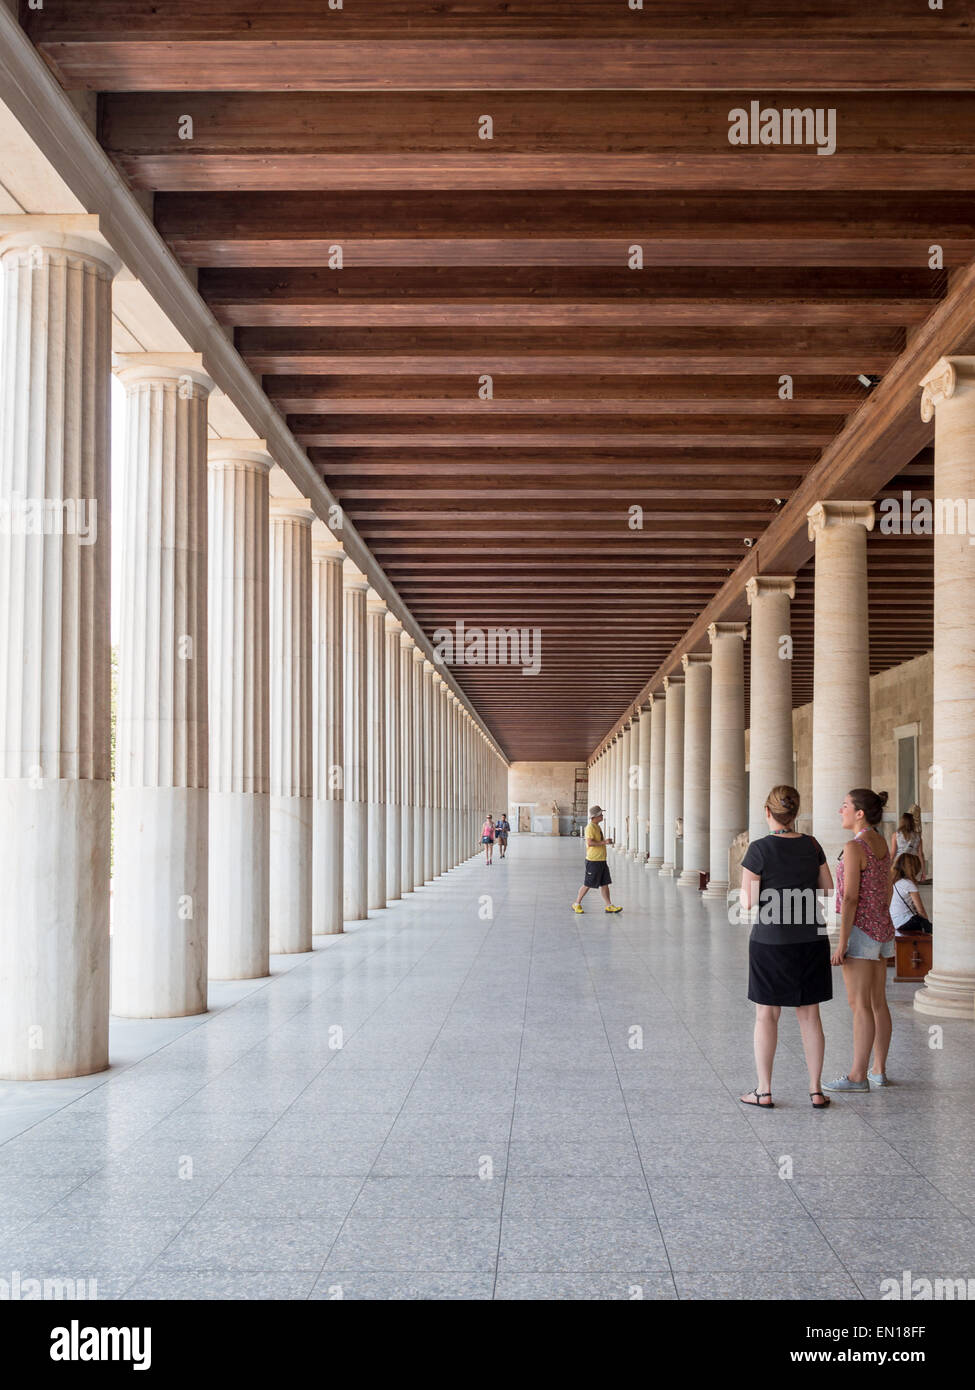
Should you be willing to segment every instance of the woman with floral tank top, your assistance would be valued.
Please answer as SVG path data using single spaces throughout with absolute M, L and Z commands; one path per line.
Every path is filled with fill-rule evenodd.
M 840 915 L 840 939 L 831 963 L 843 966 L 844 980 L 853 1017 L 854 1057 L 848 1073 L 824 1085 L 826 1091 L 865 1091 L 888 1084 L 885 1069 L 892 1028 L 886 997 L 887 960 L 894 955 L 894 927 L 889 908 L 889 856 L 887 843 L 876 827 L 880 824 L 888 795 L 863 788 L 849 792 L 839 811 L 844 830 L 853 831 L 853 838 L 845 845 L 837 870 L 836 910 Z

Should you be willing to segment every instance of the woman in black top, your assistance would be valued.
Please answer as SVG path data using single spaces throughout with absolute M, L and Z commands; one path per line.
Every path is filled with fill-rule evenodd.
M 754 1091 L 739 1098 L 743 1103 L 762 1108 L 772 1108 L 771 1079 L 781 1007 L 795 1007 L 809 1073 L 811 1103 L 815 1109 L 825 1109 L 830 1103 L 820 1088 L 825 1042 L 818 1004 L 832 998 L 830 949 L 816 893 L 830 893 L 834 884 L 822 848 L 813 837 L 800 834 L 794 828 L 801 798 L 795 788 L 783 785 L 773 788 L 764 806 L 770 834 L 750 843 L 742 862 L 742 905 L 759 909 L 750 937 L 748 998 L 757 1005 L 754 1041 L 758 1083 Z

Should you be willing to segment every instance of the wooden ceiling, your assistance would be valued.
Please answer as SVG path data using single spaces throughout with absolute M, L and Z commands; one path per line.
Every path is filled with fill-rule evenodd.
M 795 701 L 812 697 L 812 570 L 801 519 L 811 498 L 931 492 L 931 429 L 918 423 L 915 362 L 962 342 L 936 332 L 975 252 L 975 0 L 953 0 L 938 12 L 918 0 L 863 7 L 840 0 L 686 0 L 631 9 L 624 0 L 351 0 L 340 10 L 296 0 L 261 6 L 236 0 L 89 0 L 22 11 L 23 24 L 64 86 L 98 93 L 98 138 L 133 188 L 151 194 L 155 223 L 424 628 L 464 623 L 541 629 L 543 669 L 534 677 L 506 667 L 462 667 L 455 673 L 511 758 L 584 759 L 690 633 L 697 647 L 719 590 L 737 617 L 746 573 L 786 560 L 797 575 Z M 932 641 L 932 541 L 876 535 L 869 540 L 873 670 L 927 651 Z M 836 110 L 837 151 L 823 158 L 813 147 L 730 145 L 729 110 L 752 102 Z M 779 399 L 782 376 L 793 377 L 793 398 Z M 873 391 L 857 382 L 860 373 L 883 378 Z M 928 265 L 933 243 L 943 250 L 942 268 Z

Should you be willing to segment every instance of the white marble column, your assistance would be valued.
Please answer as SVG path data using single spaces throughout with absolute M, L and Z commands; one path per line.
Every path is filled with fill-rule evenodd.
M 815 539 L 813 751 L 813 832 L 826 853 L 828 863 L 834 868 L 838 854 L 848 836 L 841 828 L 839 808 L 849 789 L 871 786 L 868 591 L 866 536 L 874 523 L 874 508 L 871 502 L 831 501 L 818 503 L 808 514 L 810 539 Z
M 343 654 L 344 771 L 345 796 L 344 817 L 344 908 L 346 920 L 362 920 L 368 918 L 368 863 L 369 859 L 367 782 L 368 752 L 367 669 L 367 618 L 366 609 L 368 582 L 352 562 L 346 558 L 343 568 L 344 600 Z
M 744 728 L 744 644 L 748 625 L 743 622 L 718 622 L 710 625 L 708 631 L 711 647 L 710 819 L 709 825 L 710 865 L 705 897 L 726 900 L 729 887 L 729 853 L 732 842 L 746 828 L 747 812 Z
M 413 883 L 415 889 L 423 886 L 425 877 L 426 809 L 425 805 L 426 767 L 428 754 L 425 727 L 424 671 L 426 660 L 420 646 L 415 646 L 412 657 L 413 665 L 412 675 L 413 739 L 414 752 L 413 757 L 414 781 Z
M 386 836 L 386 762 L 385 743 L 386 725 L 384 708 L 386 695 L 386 647 L 385 626 L 387 606 L 371 588 L 367 595 L 367 693 L 368 747 L 367 763 L 368 811 L 368 904 L 370 909 L 380 909 L 386 906 L 387 894 L 386 879 L 387 859 Z
M 398 666 L 400 730 L 400 790 L 399 794 L 401 830 L 400 845 L 400 881 L 401 895 L 412 892 L 415 886 L 414 873 L 415 777 L 414 764 L 416 742 L 413 677 L 415 643 L 406 631 L 400 631 Z
M 401 710 L 400 706 L 401 684 L 400 659 L 402 624 L 390 613 L 386 618 L 385 705 L 386 805 L 386 901 L 395 901 L 401 897 L 402 815 L 401 788 Z
M 791 602 L 795 595 L 795 582 L 793 577 L 762 575 L 748 580 L 746 592 L 751 611 L 749 722 L 749 784 L 748 831 L 750 841 L 768 834 L 764 807 L 770 791 L 777 785 L 794 785 L 793 755 Z
M 684 679 L 676 677 L 665 677 L 663 682 L 666 708 L 665 728 L 666 732 L 664 792 L 664 861 L 659 870 L 660 877 L 674 877 L 677 855 L 676 823 L 683 815 L 684 708 Z
M 270 938 L 272 954 L 306 953 L 312 949 L 313 745 L 312 666 L 312 575 L 311 528 L 316 516 L 309 500 L 270 499 L 270 665 L 271 677 Z
M 608 752 L 607 787 L 607 806 L 609 825 L 609 833 L 606 838 L 616 840 L 618 836 L 618 773 L 620 758 L 622 733 L 618 732 L 612 738 Z
M 312 617 L 314 736 L 313 868 L 312 872 L 313 934 L 340 934 L 343 930 L 344 779 L 343 714 L 343 577 L 344 549 L 324 523 L 316 520 L 312 529 Z
M 435 786 L 433 763 L 436 753 L 434 714 L 434 701 L 435 695 L 433 663 L 423 660 L 423 705 L 422 712 L 424 759 L 422 768 L 423 780 L 424 828 L 423 843 L 423 882 L 432 882 L 436 872 L 434 860 L 435 824 L 434 790 Z
M 2 371 L 0 378 L 0 500 L 10 522 L 0 544 L 0 840 L 4 867 L 0 907 L 0 1078 L 34 1080 L 86 1075 L 108 1066 L 110 810 L 110 393 L 111 283 L 120 263 L 99 235 L 95 218 L 10 217 L 0 220 Z
M 188 1016 L 207 1011 L 208 803 L 207 627 L 207 401 L 213 385 L 197 355 L 132 355 L 119 358 L 116 364 L 126 395 L 125 469 L 122 493 L 122 572 L 115 780 L 115 878 L 113 889 L 112 1012 L 138 1018 Z
M 447 755 L 446 759 L 447 781 L 447 869 L 452 869 L 457 864 L 456 851 L 457 846 L 456 817 L 457 813 L 456 792 L 457 749 L 456 742 L 458 700 L 452 691 L 448 691 L 447 702 Z
M 631 725 L 629 748 L 629 765 L 627 771 L 628 803 L 628 821 L 627 854 L 634 859 L 639 858 L 640 832 L 639 807 L 641 783 L 641 721 L 640 712 L 637 708 L 633 713 Z
M 679 880 L 679 886 L 699 889 L 701 873 L 707 873 L 710 860 L 710 745 L 711 657 L 710 652 L 685 654 L 682 659 L 685 677 L 684 794 L 684 825 L 683 870 Z
M 637 811 L 638 837 L 637 845 L 634 855 L 638 862 L 645 863 L 649 853 L 650 754 L 651 746 L 652 700 L 647 700 L 640 706 L 639 717 L 639 733 L 638 754 L 639 778 Z
M 435 755 L 437 814 L 436 829 L 435 861 L 438 874 L 442 875 L 448 868 L 446 853 L 447 788 L 447 752 L 446 725 L 448 710 L 448 690 L 442 676 L 436 673 L 436 751 Z
M 933 792 L 935 865 L 933 893 L 933 967 L 914 996 L 914 1008 L 927 1015 L 972 1020 L 975 1001 L 975 914 L 971 908 L 975 875 L 975 528 L 972 524 L 975 494 L 975 356 L 941 359 L 923 382 L 922 417 L 935 420 L 934 498 L 943 516 L 935 516 L 934 561 L 933 764 L 928 773 Z
M 216 979 L 261 979 L 269 974 L 270 734 L 269 693 L 269 473 L 273 463 L 262 439 L 209 441 L 209 830 L 209 975 Z
M 665 825 L 664 803 L 665 793 L 666 702 L 663 694 L 651 694 L 649 702 L 650 708 L 650 764 L 648 817 L 649 828 L 647 870 L 659 870 L 664 863 Z

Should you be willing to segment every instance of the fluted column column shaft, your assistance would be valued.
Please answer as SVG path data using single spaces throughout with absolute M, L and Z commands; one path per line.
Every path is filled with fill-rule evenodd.
M 414 891 L 414 837 L 415 809 L 414 762 L 416 741 L 413 690 L 413 655 L 415 648 L 413 640 L 405 631 L 401 631 L 399 638 L 398 666 L 400 734 L 400 786 L 399 794 L 401 827 L 400 846 L 400 895 Z
M 638 860 L 645 861 L 649 853 L 650 758 L 652 718 L 652 702 L 647 702 L 641 707 L 639 719 L 638 765 L 639 769 L 637 814 L 638 834 L 635 856 Z
M 866 534 L 873 527 L 874 513 L 871 502 L 829 502 L 817 504 L 809 513 L 809 535 L 815 542 L 813 752 L 813 831 L 832 866 L 848 836 L 841 826 L 838 811 L 848 790 L 870 786 L 871 772 L 868 604 Z
M 666 713 L 665 785 L 664 798 L 664 862 L 659 871 L 661 877 L 674 877 L 677 855 L 676 822 L 683 814 L 684 781 L 683 776 L 684 744 L 684 685 L 682 677 L 664 678 Z
M 914 999 L 915 1008 L 926 1015 L 972 1019 L 975 1002 L 975 915 L 972 911 L 972 887 L 975 870 L 975 546 L 971 519 L 975 489 L 975 357 L 942 359 L 925 380 L 921 414 L 935 420 L 934 498 L 946 511 L 940 526 L 936 517 L 934 542 L 933 789 L 935 868 L 933 894 L 933 967 Z M 967 512 L 967 524 L 961 524 L 960 508 Z
M 413 888 L 420 888 L 425 882 L 425 846 L 426 824 L 425 791 L 425 772 L 428 755 L 426 743 L 424 715 L 424 667 L 425 659 L 420 648 L 416 647 L 412 654 L 413 726 L 414 755 L 413 759 L 414 783 Z
M 711 625 L 708 630 L 711 646 L 710 827 L 710 868 L 705 897 L 726 899 L 729 886 L 729 853 L 732 842 L 746 827 L 747 818 L 744 729 L 744 640 L 748 630 L 746 623 L 724 622 Z
M 269 686 L 269 526 L 268 476 L 273 462 L 259 440 L 209 441 L 209 950 L 209 974 L 216 979 L 264 978 L 269 972 L 270 739 Z
M 316 515 L 308 502 L 298 504 L 275 499 L 270 503 L 271 649 L 271 697 L 270 936 L 272 953 L 300 953 L 312 950 L 312 857 L 313 835 L 312 772 L 313 727 L 312 682 L 312 587 L 311 527 Z
M 368 727 L 368 904 L 371 909 L 385 908 L 387 899 L 386 792 L 387 785 L 385 740 L 386 736 L 385 700 L 386 696 L 386 606 L 371 589 L 367 597 L 367 691 Z
M 343 692 L 343 549 L 334 539 L 318 540 L 313 526 L 312 551 L 312 624 L 314 723 L 313 778 L 314 782 L 312 895 L 313 934 L 340 934 L 343 930 L 344 783 Z
M 628 809 L 629 825 L 627 841 L 627 853 L 635 859 L 639 855 L 640 833 L 639 808 L 641 780 L 641 765 L 640 761 L 641 743 L 641 720 L 639 711 L 635 711 L 631 725 L 629 749 L 628 784 Z
M 794 778 L 793 750 L 791 601 L 795 595 L 795 582 L 791 576 L 763 576 L 749 580 L 746 589 L 750 609 L 749 786 L 748 831 L 750 841 L 767 834 L 765 803 L 772 788 L 779 785 L 792 785 Z
M 386 811 L 386 901 L 395 901 L 401 897 L 402 815 L 401 782 L 401 708 L 400 641 L 403 627 L 395 617 L 387 615 L 385 629 L 385 697 Z
M 425 660 L 423 664 L 423 734 L 424 760 L 422 769 L 423 779 L 424 823 L 423 850 L 423 882 L 432 881 L 436 871 L 434 861 L 435 818 L 434 793 L 435 784 L 433 763 L 436 755 L 436 735 L 434 717 L 434 669 L 432 663 Z
M 4 870 L 0 907 L 0 1078 L 47 1079 L 91 1074 L 108 1066 L 111 773 L 110 756 L 110 419 L 111 281 L 120 264 L 96 234 L 69 237 L 63 229 L 75 219 L 20 217 L 3 220 L 0 244 L 3 373 L 0 382 L 0 500 L 11 523 L 0 547 L 0 831 Z M 40 526 L 30 521 L 28 506 L 44 513 Z
M 344 566 L 344 622 L 343 633 L 344 655 L 344 771 L 345 793 L 344 822 L 344 908 L 346 920 L 362 920 L 368 917 L 368 784 L 367 621 L 366 608 L 368 583 L 352 563 L 346 559 Z
M 684 798 L 683 817 L 684 825 L 683 870 L 679 882 L 681 886 L 699 889 L 700 875 L 707 872 L 710 859 L 709 823 L 710 817 L 710 718 L 711 684 L 710 653 L 691 653 L 682 658 L 685 676 Z
M 114 1014 L 131 1017 L 180 1017 L 205 1012 L 207 1005 L 208 813 L 207 602 L 207 401 L 212 385 L 196 357 L 168 363 L 141 354 L 123 357 L 119 376 L 126 393 L 126 465 L 123 488 L 121 617 L 115 781 L 116 814 L 111 1006 Z
M 659 869 L 664 861 L 664 830 L 665 826 L 664 805 L 665 779 L 666 705 L 663 695 L 652 695 L 650 701 L 650 763 L 648 816 L 649 824 L 647 869 Z

